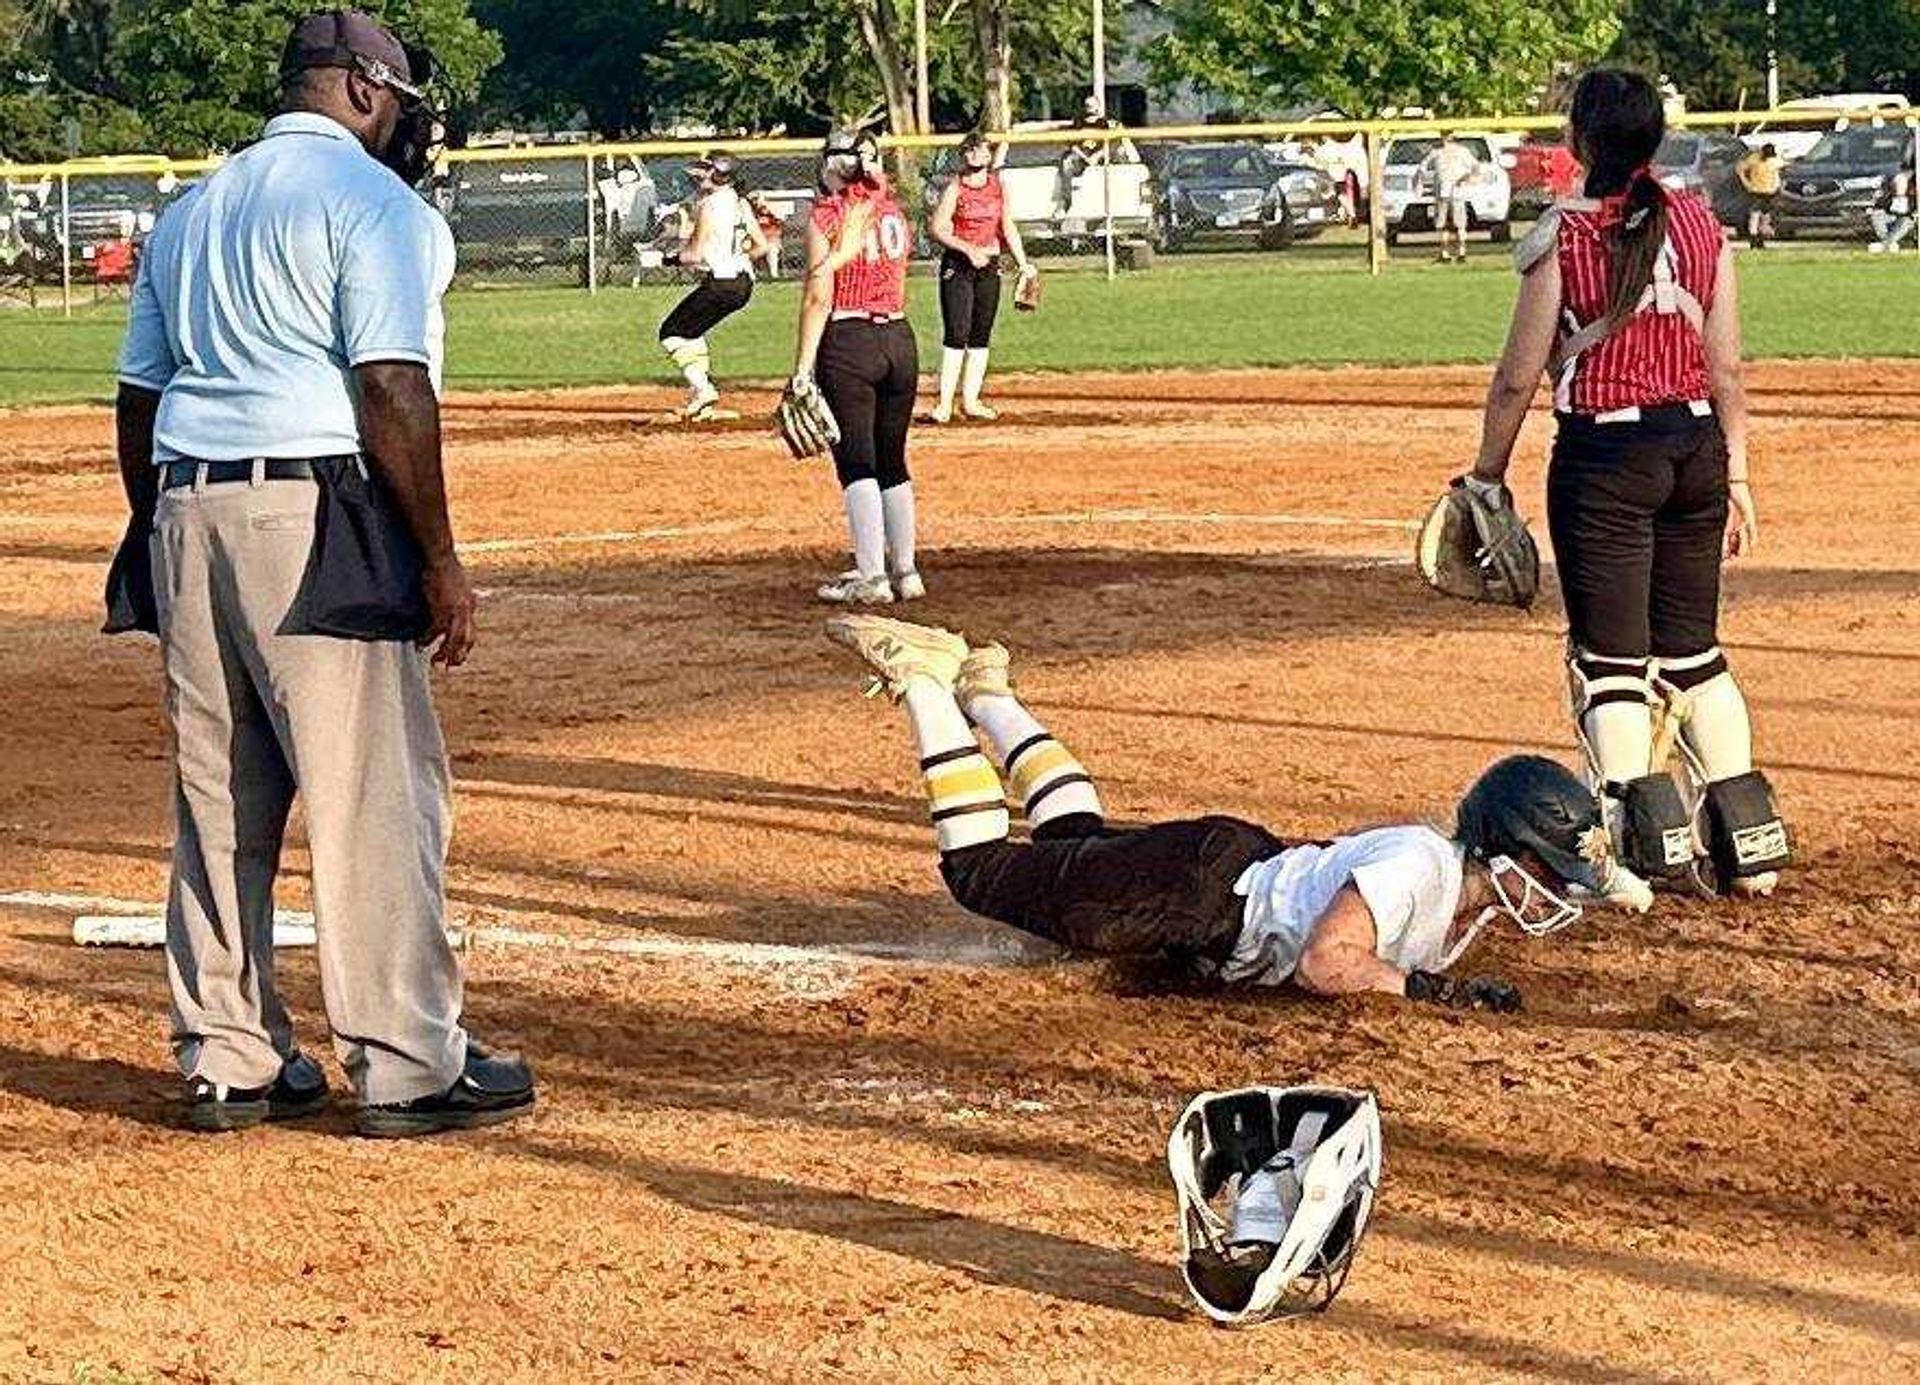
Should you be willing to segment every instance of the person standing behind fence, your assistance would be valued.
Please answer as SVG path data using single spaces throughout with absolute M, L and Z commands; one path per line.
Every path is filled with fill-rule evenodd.
M 1739 848 L 1729 887 L 1766 894 L 1787 860 L 1786 837 L 1764 776 L 1754 769 L 1748 707 L 1717 638 L 1722 559 L 1750 554 L 1756 546 L 1734 259 L 1712 208 L 1698 195 L 1664 188 L 1648 166 L 1665 133 L 1661 95 L 1638 73 L 1601 69 L 1583 75 L 1573 94 L 1570 121 L 1574 149 L 1587 171 L 1584 198 L 1560 203 L 1515 250 L 1522 281 L 1507 345 L 1488 394 L 1478 457 L 1466 482 L 1493 505 L 1511 504 L 1504 482 L 1513 447 L 1544 370 L 1552 378 L 1558 427 L 1547 478 L 1548 521 L 1568 620 L 1568 665 L 1576 731 L 1597 785 L 1618 856 L 1637 877 L 1677 877 L 1691 868 L 1691 819 L 1655 751 L 1655 712 L 1674 715 L 1706 781 L 1707 811 L 1717 838 Z M 1618 902 L 1645 908 L 1652 895 L 1622 872 Z
M 1783 183 L 1783 163 L 1774 144 L 1768 143 L 1742 157 L 1736 166 L 1736 175 L 1747 196 L 1749 205 L 1747 223 L 1749 245 L 1755 249 L 1763 249 L 1773 234 L 1772 210 Z
M 159 634 L 174 743 L 176 836 L 166 922 L 174 1056 L 188 1081 L 187 1123 L 211 1131 L 314 1113 L 327 1096 L 320 1069 L 299 1051 L 273 976 L 273 885 L 293 795 L 305 802 L 321 984 L 337 1054 L 359 1096 L 361 1133 L 400 1136 L 495 1122 L 532 1108 L 533 1077 L 520 1060 L 491 1054 L 463 1030 L 461 973 L 446 934 L 444 883 L 451 779 L 429 687 L 427 651 L 410 640 L 334 637 L 325 630 L 372 628 L 383 611 L 350 604 L 372 592 L 420 631 L 435 663 L 459 666 L 474 645 L 475 594 L 454 549 L 442 472 L 437 393 L 444 335 L 441 302 L 455 257 L 448 226 L 409 186 L 426 168 L 428 59 L 361 12 L 337 11 L 301 19 L 284 49 L 282 109 L 254 142 L 167 210 L 148 245 L 119 362 L 119 466 L 135 515 L 130 541 L 152 532 L 137 569 L 151 576 L 152 607 L 140 623 Z M 339 565 L 379 536 L 316 523 L 335 503 L 385 528 L 402 554 L 410 533 L 422 573 L 412 585 Z
M 765 246 L 752 210 L 734 187 L 736 167 L 729 155 L 716 152 L 701 157 L 687 167 L 698 193 L 693 219 L 678 261 L 682 267 L 700 272 L 699 282 L 663 320 L 658 333 L 661 346 L 685 376 L 691 392 L 679 415 L 689 421 L 712 421 L 723 416 L 717 409 L 720 393 L 711 380 L 711 358 L 707 335 L 720 323 L 746 306 L 753 292 L 752 257 L 764 253 Z
M 1478 161 L 1450 130 L 1442 135 L 1440 144 L 1423 159 L 1420 171 L 1422 181 L 1432 186 L 1434 198 L 1434 221 L 1440 237 L 1439 263 L 1466 262 L 1469 202 L 1467 185 L 1478 172 Z
M 1875 238 L 1868 248 L 1870 253 L 1900 252 L 1904 240 L 1914 227 L 1916 207 L 1915 192 L 1915 175 L 1911 169 L 1903 168 L 1886 178 L 1869 214 Z
M 939 381 L 939 399 L 929 418 L 940 425 L 951 421 L 957 390 L 962 413 L 969 418 L 992 421 L 998 414 L 983 402 L 982 394 L 1001 291 L 1001 247 L 1011 252 L 1023 281 L 1037 272 L 1029 261 L 999 175 L 993 167 L 993 146 L 983 133 L 972 133 L 960 148 L 961 167 L 943 190 L 930 218 L 929 235 L 945 249 L 939 267 L 940 297 L 943 321 L 943 351 Z

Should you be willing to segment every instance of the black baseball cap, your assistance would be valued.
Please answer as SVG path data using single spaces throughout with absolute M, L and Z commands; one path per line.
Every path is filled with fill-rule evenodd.
M 432 74 L 414 69 L 413 51 L 374 17 L 357 10 L 336 10 L 309 14 L 296 22 L 282 51 L 281 68 L 282 77 L 313 68 L 334 67 L 364 70 L 375 63 L 406 83 L 423 84 Z

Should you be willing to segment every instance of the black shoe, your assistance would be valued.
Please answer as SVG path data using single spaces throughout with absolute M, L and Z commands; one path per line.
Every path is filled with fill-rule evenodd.
M 311 1059 L 296 1051 L 284 1064 L 273 1085 L 256 1088 L 234 1088 L 199 1077 L 189 1083 L 185 1123 L 194 1130 L 211 1133 L 243 1130 L 268 1121 L 292 1120 L 314 1115 L 324 1108 L 328 1091 L 323 1073 Z
M 362 1106 L 356 1125 L 360 1135 L 378 1138 L 408 1137 L 496 1124 L 530 1113 L 536 1097 L 531 1069 L 518 1057 L 493 1055 L 477 1041 L 470 1039 L 463 1074 L 444 1092 L 401 1103 Z

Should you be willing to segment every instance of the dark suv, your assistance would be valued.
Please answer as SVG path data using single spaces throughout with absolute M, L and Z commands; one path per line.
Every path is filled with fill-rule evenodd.
M 1782 187 L 1773 211 L 1775 235 L 1783 240 L 1798 235 L 1825 235 L 1851 238 L 1871 235 L 1870 211 L 1888 177 L 1913 164 L 1915 132 L 1902 126 L 1855 125 L 1826 134 L 1806 155 L 1785 167 Z

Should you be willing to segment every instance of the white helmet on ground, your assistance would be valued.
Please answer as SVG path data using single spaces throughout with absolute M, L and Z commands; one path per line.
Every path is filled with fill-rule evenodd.
M 1371 1093 L 1332 1087 L 1250 1087 L 1224 1093 L 1204 1092 L 1188 1105 L 1169 1136 L 1168 1161 L 1180 1205 L 1184 1280 L 1201 1308 L 1218 1323 L 1237 1327 L 1328 1308 L 1346 1280 L 1380 1181 L 1382 1140 L 1377 1105 Z

